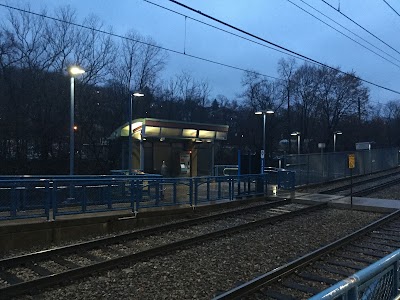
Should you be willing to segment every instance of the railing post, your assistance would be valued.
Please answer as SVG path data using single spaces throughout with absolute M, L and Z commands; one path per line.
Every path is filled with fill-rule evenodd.
M 207 177 L 207 182 L 206 184 L 207 190 L 206 192 L 207 198 L 208 203 L 210 200 L 210 177 Z
M 15 182 L 11 188 L 11 199 L 10 216 L 14 218 L 15 218 L 17 214 L 17 205 L 18 207 L 17 200 L 17 193 L 16 184 Z
M 347 300 L 358 300 L 358 286 L 355 286 L 349 290 L 347 296 Z
M 156 192 L 155 199 L 155 203 L 157 207 L 160 203 L 160 183 L 161 185 L 161 192 L 163 188 L 162 184 L 162 180 L 164 179 L 159 179 L 161 180 L 157 180 L 157 183 L 155 187 L 155 194 Z M 149 197 L 151 200 L 150 182 L 152 181 L 148 180 L 148 185 Z
M 48 222 L 50 219 L 50 211 L 51 197 L 50 188 L 50 184 L 49 180 L 45 180 L 45 214 Z
M 193 206 L 193 180 L 191 177 L 189 180 L 189 200 L 190 206 Z
M 129 181 L 130 193 L 129 198 L 132 211 L 132 212 L 136 212 L 137 206 L 136 202 L 135 204 L 135 199 L 139 199 L 138 198 L 137 196 L 139 187 L 136 186 L 137 183 L 136 183 L 134 179 L 130 178 L 129 177 Z
M 82 184 L 82 212 L 85 213 L 87 209 L 87 202 L 86 189 L 86 185 L 84 184 Z
M 394 274 L 393 283 L 393 297 L 397 296 L 399 291 L 399 260 L 396 260 L 393 267 L 394 267 L 394 269 L 393 276 Z
M 218 196 L 217 196 L 219 200 L 222 198 L 221 183 L 221 179 L 216 177 L 214 178 L 218 180 Z
M 194 206 L 197 206 L 198 198 L 198 178 L 195 178 L 194 181 Z
M 52 204 L 53 216 L 53 220 L 56 220 L 57 210 L 57 183 L 53 181 L 52 194 Z
M 105 196 L 107 199 L 107 205 L 108 209 L 112 209 L 112 197 L 111 199 L 112 192 L 111 194 L 112 185 L 110 182 L 107 186 L 106 192 L 106 196 Z
M 173 203 L 176 204 L 177 204 L 177 182 L 178 181 L 174 180 L 173 185 Z M 191 187 L 191 180 L 189 183 Z M 191 195 L 191 190 L 190 193 Z M 189 188 L 190 190 L 190 187 Z

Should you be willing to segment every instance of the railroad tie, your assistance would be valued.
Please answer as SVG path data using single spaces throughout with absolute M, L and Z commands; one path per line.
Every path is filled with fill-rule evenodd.
M 302 273 L 297 273 L 298 276 L 304 278 L 304 279 L 318 282 L 322 282 L 331 285 L 337 283 L 337 280 L 332 279 L 325 277 L 324 277 L 306 272 L 300 272 Z
M 319 293 L 322 290 L 302 284 L 289 280 L 287 280 L 281 283 L 286 287 L 306 293 L 314 295 Z
M 54 274 L 54 273 L 47 269 L 39 265 L 32 263 L 26 263 L 25 266 L 30 269 L 36 273 L 41 276 L 49 276 Z
M 24 282 L 24 280 L 11 273 L 7 271 L 0 271 L 0 278 L 1 278 L 11 285 L 19 284 Z
M 296 300 L 297 298 L 287 295 L 281 293 L 273 290 L 265 290 L 267 291 L 262 290 L 261 293 L 266 296 L 269 297 L 279 300 Z

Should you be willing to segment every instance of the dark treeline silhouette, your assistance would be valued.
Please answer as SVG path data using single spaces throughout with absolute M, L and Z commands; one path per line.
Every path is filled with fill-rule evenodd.
M 167 54 L 151 39 L 131 30 L 126 34 L 127 40 L 118 40 L 95 29 L 111 31 L 96 16 L 89 16 L 82 22 L 91 30 L 21 12 L 10 10 L 7 18 L 0 26 L 0 174 L 67 174 L 69 154 L 70 80 L 67 71 L 68 66 L 81 65 L 87 73 L 75 79 L 75 123 L 77 127 L 75 134 L 76 174 L 92 174 L 109 173 L 110 169 L 120 169 L 120 140 L 107 139 L 115 129 L 128 121 L 128 108 L 131 92 L 140 90 L 146 93 L 144 97 L 133 99 L 133 118 L 148 117 L 183 121 L 225 124 L 230 126 L 228 141 L 217 145 L 216 163 L 227 164 L 236 163 L 237 149 L 253 152 L 260 151 L 262 144 L 262 117 L 253 114 L 257 110 L 274 109 L 275 115 L 268 115 L 266 136 L 268 157 L 272 158 L 284 152 L 296 153 L 295 138 L 289 135 L 294 131 L 301 131 L 302 153 L 318 151 L 317 143 L 326 143 L 328 152 L 332 150 L 333 132 L 340 130 L 344 133 L 337 139 L 337 151 L 353 150 L 355 141 L 374 141 L 378 147 L 395 146 L 400 145 L 400 102 L 391 101 L 384 105 L 371 105 L 369 92 L 355 74 L 345 74 L 338 71 L 306 63 L 297 66 L 295 60 L 281 60 L 278 64 L 279 80 L 268 80 L 254 72 L 246 72 L 242 78 L 242 92 L 233 99 L 229 99 L 223 95 L 211 98 L 212 83 L 202 80 L 197 80 L 189 73 L 183 71 L 174 77 L 166 80 L 162 75 L 168 60 Z M 69 7 L 61 7 L 54 12 L 55 16 L 61 20 L 77 23 L 75 11 Z M 282 140 L 287 140 L 288 148 L 282 148 Z

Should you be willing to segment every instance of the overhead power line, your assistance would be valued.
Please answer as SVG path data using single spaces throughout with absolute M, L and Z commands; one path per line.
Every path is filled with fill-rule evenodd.
M 53 17 L 38 13 L 30 11 L 0 3 L 0 6 L 25 13 L 34 15 L 40 17 L 67 24 L 85 29 L 94 31 L 114 37 L 138 43 L 167 51 L 172 53 L 190 57 L 199 60 L 233 69 L 237 70 L 251 73 L 273 79 L 278 80 L 282 80 L 278 78 L 270 75 L 269 75 L 235 66 L 223 63 L 217 61 L 194 55 L 193 55 L 172 49 L 157 45 L 152 44 L 147 42 L 131 38 L 103 30 L 94 28 L 80 24 L 69 21 L 67 21 Z
M 313 63 L 315 63 L 311 61 L 292 54 L 270 46 L 264 44 L 234 33 L 221 28 L 211 24 L 189 16 L 166 7 L 148 0 L 142 0 L 150 4 L 181 16 L 186 19 L 184 20 L 189 19 L 199 23 L 223 32 L 237 37 L 256 44 L 267 48 L 301 60 Z M 286 0 L 296 6 L 300 9 L 304 11 L 331 28 L 368 50 L 378 56 L 392 64 L 400 68 L 400 64 L 397 64 L 357 41 L 352 38 L 344 33 L 335 28 L 309 12 L 305 10 L 290 0 Z M 400 61 L 388 53 L 379 48 L 374 45 L 338 23 L 331 19 L 331 20 L 347 30 L 364 41 L 398 62 L 400 63 Z M 304 2 L 305 1 L 300 0 L 300 1 L 316 10 L 316 9 Z M 317 10 L 320 13 L 328 18 L 330 18 L 321 12 Z
M 400 18 L 400 14 L 385 0 L 382 1 L 384 2 L 397 14 Z
M 378 40 L 390 48 L 397 53 L 400 54 L 400 52 L 390 45 L 384 41 L 376 35 L 361 25 L 357 22 L 352 19 L 345 14 L 335 8 L 325 0 L 320 0 L 323 2 L 327 5 L 334 10 L 339 13 L 353 23 L 365 31 Z
M 234 33 L 211 24 L 189 16 L 174 10 L 153 2 L 148 0 L 142 0 L 150 4 L 160 8 L 184 17 L 185 19 L 189 19 L 212 28 L 223 32 L 242 39 L 261 46 L 272 50 L 295 58 L 300 59 L 307 62 L 312 62 L 308 60 L 297 56 L 292 54 L 273 47 L 264 44 L 237 34 Z
M 334 23 L 363 41 L 371 46 L 385 54 L 398 62 L 400 62 L 400 60 L 378 47 L 373 44 L 356 33 L 347 28 L 328 16 L 322 12 L 306 2 L 302 0 L 298 0 L 300 1 L 304 4 L 325 17 Z M 341 31 L 335 28 L 326 22 L 322 20 L 313 14 L 296 4 L 292 1 L 290 0 L 286 0 L 289 2 L 321 22 L 336 31 L 368 50 L 373 53 L 382 58 L 390 63 L 394 64 L 395 66 L 400 67 L 398 64 L 394 63 L 385 57 L 384 57 L 378 53 L 362 44 L 356 40 L 355 40 Z
M 201 15 L 223 25 L 256 39 L 264 42 L 278 48 L 313 62 L 317 64 L 328 68 L 360 80 L 371 85 L 390 91 L 397 94 L 400 94 L 400 92 L 383 86 L 367 80 L 361 78 L 352 74 L 342 71 L 339 69 L 335 68 L 306 56 L 277 44 L 260 37 L 256 35 L 234 26 L 216 18 L 206 14 L 200 11 L 179 2 L 174 0 L 168 0 L 174 3 L 189 10 Z
M 273 76 L 231 65 L 212 60 L 198 56 L 188 54 L 183 52 L 168 48 L 156 45 L 146 42 L 117 34 L 103 30 L 94 28 L 80 24 L 69 21 L 62 20 L 57 18 L 37 13 L 19 8 L 4 4 L 0 3 L 0 7 L 3 7 L 14 10 L 29 14 L 35 15 L 35 16 L 67 24 L 81 28 L 94 31 L 111 36 L 122 39 L 146 45 L 164 50 L 172 53 L 190 57 L 199 60 L 233 69 L 251 73 L 273 79 L 282 81 L 282 79 Z M 314 60 L 303 55 L 298 54 L 307 61 L 311 61 L 319 65 L 325 66 L 331 69 L 335 70 L 339 72 L 360 80 L 364 82 L 382 89 L 392 92 L 396 94 L 400 94 L 400 92 L 380 85 L 361 78 L 332 67 Z M 280 46 L 276 44 L 277 47 L 285 50 L 297 56 L 296 52 L 290 50 Z M 258 39 L 262 39 L 257 37 L 252 35 Z M 226 26 L 232 26 L 227 24 Z M 175 1 L 169 0 L 175 2 Z

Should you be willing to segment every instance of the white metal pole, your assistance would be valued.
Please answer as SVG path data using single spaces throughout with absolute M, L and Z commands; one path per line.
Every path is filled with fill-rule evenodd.
M 133 97 L 131 93 L 129 100 L 129 123 L 128 148 L 128 174 L 131 175 L 132 173 L 132 105 Z
M 70 93 L 71 98 L 70 101 L 70 167 L 70 175 L 71 177 L 74 173 L 74 78 L 75 77 L 71 76 Z

